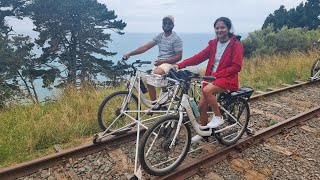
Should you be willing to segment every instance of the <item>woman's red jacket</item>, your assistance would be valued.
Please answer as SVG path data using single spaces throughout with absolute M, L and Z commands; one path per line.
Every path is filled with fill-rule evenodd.
M 178 63 L 179 69 L 184 68 L 188 66 L 192 66 L 197 65 L 208 59 L 209 59 L 206 69 L 205 76 L 213 76 L 217 79 L 212 83 L 217 86 L 227 89 L 231 91 L 237 91 L 239 87 L 238 74 L 240 72 L 242 64 L 244 50 L 242 45 L 236 38 L 235 36 L 232 36 L 229 43 L 222 56 L 218 66 L 215 73 L 211 73 L 212 67 L 214 63 L 215 56 L 217 45 L 218 39 L 210 40 L 208 43 L 209 45 L 199 53 L 185 60 L 180 63 Z

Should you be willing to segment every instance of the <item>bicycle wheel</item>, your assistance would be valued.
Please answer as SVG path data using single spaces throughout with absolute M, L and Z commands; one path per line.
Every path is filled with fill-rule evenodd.
M 224 108 L 235 118 L 233 118 L 225 112 L 223 112 L 223 118 L 225 119 L 226 123 L 219 128 L 220 129 L 224 128 L 228 126 L 229 126 L 229 128 L 221 132 L 216 134 L 216 137 L 219 142 L 224 145 L 231 145 L 237 142 L 242 136 L 247 129 L 247 128 L 249 121 L 250 115 L 249 106 L 246 100 L 240 97 L 241 98 L 236 98 L 229 106 Z
M 320 59 L 317 59 L 313 64 L 311 70 L 311 77 L 314 77 L 317 72 L 320 71 Z
M 150 127 L 148 129 L 143 136 L 138 150 L 139 156 L 139 160 L 144 170 L 148 173 L 152 175 L 159 176 L 167 174 L 173 171 L 176 167 L 180 165 L 189 151 L 191 139 L 191 133 L 189 125 L 182 123 L 173 147 L 170 146 L 174 138 L 175 133 L 177 132 L 177 128 L 179 116 L 175 115 L 168 115 L 161 118 L 157 121 Z
M 129 93 L 128 91 L 119 91 L 111 94 L 105 99 L 104 100 L 101 104 L 98 111 L 98 121 L 100 128 L 104 131 L 110 126 L 108 132 L 114 132 L 114 134 L 121 134 L 125 133 L 131 129 L 134 125 L 132 120 L 127 116 L 130 116 L 136 119 L 137 119 L 138 115 L 138 112 L 126 112 L 127 115 L 124 114 L 120 112 L 121 110 L 122 105 L 127 97 Z M 130 100 L 125 104 L 126 110 L 131 111 L 129 110 L 136 111 L 138 110 L 138 98 L 133 94 L 132 93 Z M 120 129 L 126 126 L 129 128 Z M 128 125 L 132 124 L 131 126 L 128 126 Z

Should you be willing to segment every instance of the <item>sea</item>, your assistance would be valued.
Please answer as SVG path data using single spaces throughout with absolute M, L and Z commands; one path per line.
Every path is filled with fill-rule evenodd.
M 143 45 L 151 41 L 158 33 L 127 33 L 120 35 L 112 32 L 111 37 L 112 41 L 108 45 L 108 51 L 117 53 L 116 55 L 107 57 L 104 59 L 111 60 L 115 63 L 121 60 L 123 55 L 130 52 Z M 212 33 L 182 33 L 176 32 L 181 38 L 183 42 L 183 55 L 182 60 L 192 56 L 199 52 L 206 47 L 207 47 L 209 40 L 214 39 L 216 34 Z M 36 80 L 35 84 L 39 99 L 41 102 L 42 100 L 55 98 L 53 97 L 60 92 L 56 89 L 49 90 L 42 87 L 42 80 Z M 157 58 L 158 54 L 158 47 L 154 46 L 153 48 L 149 50 L 142 54 L 131 56 L 127 63 L 129 63 L 139 59 L 143 61 L 150 61 L 154 62 Z M 206 66 L 207 62 L 206 61 L 196 67 L 200 69 Z M 241 35 L 243 39 L 247 37 L 249 33 L 239 33 L 236 35 Z M 147 69 L 151 69 L 153 65 L 149 65 L 149 67 L 143 67 Z M 96 77 L 100 80 L 103 80 L 103 77 Z

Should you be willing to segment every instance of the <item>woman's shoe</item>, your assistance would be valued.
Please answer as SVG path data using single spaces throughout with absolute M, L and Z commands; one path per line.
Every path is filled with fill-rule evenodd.
M 199 135 L 195 135 L 195 136 L 191 138 L 191 142 L 194 143 L 199 141 L 203 141 L 205 139 L 203 137 Z
M 224 121 L 221 117 L 217 116 L 213 116 L 211 120 L 206 126 L 210 128 L 216 128 L 223 124 L 224 122 Z

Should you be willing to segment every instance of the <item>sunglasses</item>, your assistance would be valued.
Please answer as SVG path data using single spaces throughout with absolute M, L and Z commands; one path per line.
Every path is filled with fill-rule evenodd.
M 170 21 L 163 21 L 163 25 L 172 25 L 174 24 Z

